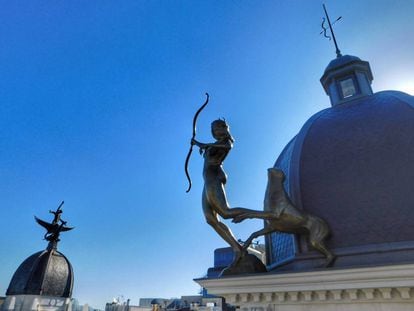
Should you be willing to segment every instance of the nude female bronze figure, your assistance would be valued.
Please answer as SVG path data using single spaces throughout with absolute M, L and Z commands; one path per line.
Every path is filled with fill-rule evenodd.
M 225 191 L 225 186 L 227 178 L 222 166 L 223 162 L 232 148 L 234 140 L 230 133 L 228 124 L 223 120 L 219 119 L 212 122 L 211 127 L 212 135 L 216 141 L 212 143 L 201 143 L 193 138 L 190 143 L 199 147 L 204 157 L 204 166 L 203 170 L 204 186 L 202 197 L 202 207 L 207 223 L 232 247 L 235 254 L 233 264 L 237 263 L 244 251 L 242 245 L 239 244 L 229 228 L 221 221 L 219 216 L 225 219 L 233 218 L 237 216 L 252 211 L 244 208 L 230 208 Z

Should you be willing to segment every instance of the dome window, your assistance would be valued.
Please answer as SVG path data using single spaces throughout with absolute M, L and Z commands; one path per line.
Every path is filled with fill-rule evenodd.
M 357 94 L 358 92 L 357 84 L 354 77 L 353 76 L 349 76 L 345 78 L 338 81 L 339 82 L 340 94 L 341 94 L 343 99 L 348 98 Z

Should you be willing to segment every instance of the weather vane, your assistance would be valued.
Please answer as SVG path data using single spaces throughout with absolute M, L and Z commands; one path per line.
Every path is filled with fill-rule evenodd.
M 343 17 L 341 16 L 339 17 L 331 24 L 329 16 L 327 12 L 325 4 L 323 4 L 324 11 L 325 13 L 326 19 L 324 17 L 321 25 L 323 30 L 319 33 L 322 34 L 323 34 L 325 38 L 328 38 L 329 40 L 333 39 L 335 45 L 337 58 L 338 57 L 341 57 L 342 55 L 339 49 L 332 26 Z M 328 28 L 324 26 L 326 21 L 328 22 L 329 29 L 331 33 L 332 37 L 332 38 L 326 34 Z

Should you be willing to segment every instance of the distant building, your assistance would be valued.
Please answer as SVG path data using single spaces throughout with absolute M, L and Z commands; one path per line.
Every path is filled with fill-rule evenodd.
M 214 296 L 190 295 L 192 296 L 183 296 L 180 298 L 173 298 L 169 299 L 161 298 L 144 298 L 140 299 L 139 306 L 130 305 L 129 300 L 125 303 L 121 303 L 117 301 L 106 304 L 105 311 L 221 311 L 226 309 L 223 298 Z
M 140 298 L 139 302 L 139 306 L 142 307 L 148 307 L 153 308 L 151 307 L 155 304 L 166 307 L 170 299 L 160 298 Z
M 88 304 L 80 305 L 77 299 L 74 299 L 72 298 L 67 311 L 103 311 L 98 309 L 97 309 L 90 306 Z
M 110 303 L 106 303 L 105 307 L 105 311 L 152 311 L 153 309 L 154 308 L 150 305 L 144 306 L 138 306 L 130 305 L 130 301 L 128 298 L 127 302 L 121 303 L 118 301 L 114 301 Z

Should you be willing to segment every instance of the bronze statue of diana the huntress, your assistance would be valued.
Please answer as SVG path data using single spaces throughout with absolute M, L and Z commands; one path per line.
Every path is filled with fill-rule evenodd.
M 191 146 L 198 146 L 204 157 L 204 166 L 203 170 L 204 186 L 202 197 L 202 207 L 207 223 L 233 248 L 234 256 L 232 264 L 221 273 L 224 275 L 263 272 L 267 269 L 260 260 L 254 256 L 247 253 L 247 249 L 254 238 L 277 231 L 282 232 L 308 235 L 311 246 L 326 257 L 326 266 L 331 266 L 336 257 L 325 245 L 325 240 L 330 236 L 330 230 L 328 224 L 320 218 L 300 210 L 293 205 L 284 188 L 283 183 L 285 177 L 283 171 L 274 168 L 268 169 L 268 183 L 264 203 L 264 211 L 252 210 L 244 208 L 230 208 L 225 191 L 227 177 L 223 169 L 223 163 L 233 146 L 234 140 L 230 133 L 229 127 L 225 120 L 218 119 L 211 123 L 211 133 L 216 142 L 204 143 L 195 140 L 195 123 L 197 115 L 204 108 L 208 101 L 208 94 L 207 101 L 197 112 L 193 122 L 194 131 Z M 229 228 L 219 218 L 232 219 L 235 224 L 249 218 L 265 219 L 265 227 L 253 233 L 243 245 L 238 242 Z M 187 167 L 189 156 L 186 158 L 186 172 L 188 177 Z M 191 155 L 191 147 L 189 155 Z M 187 192 L 191 187 L 191 183 Z
M 202 197 L 202 205 L 204 214 L 207 222 L 232 248 L 235 254 L 233 264 L 237 263 L 245 251 L 242 245 L 239 244 L 229 228 L 221 221 L 219 216 L 225 219 L 234 218 L 243 214 L 247 214 L 253 210 L 242 208 L 230 208 L 225 191 L 225 186 L 227 178 L 222 166 L 223 162 L 232 148 L 234 140 L 229 131 L 229 127 L 225 121 L 220 119 L 212 122 L 211 126 L 212 136 L 217 140 L 212 143 L 201 143 L 193 138 L 190 143 L 199 147 L 204 156 L 204 166 L 203 170 L 204 186 Z
M 325 240 L 330 236 L 330 230 L 328 224 L 320 218 L 300 210 L 293 205 L 284 188 L 283 183 L 285 176 L 282 170 L 272 168 L 268 170 L 268 183 L 264 203 L 264 211 L 253 210 L 244 208 L 230 208 L 225 191 L 225 186 L 227 178 L 222 166 L 223 162 L 232 148 L 234 140 L 230 133 L 228 124 L 223 120 L 218 119 L 212 122 L 211 126 L 212 134 L 216 141 L 212 143 L 201 143 L 193 138 L 190 143 L 199 147 L 204 156 L 204 167 L 203 171 L 204 183 L 202 198 L 202 206 L 207 223 L 232 247 L 234 254 L 234 260 L 230 267 L 223 271 L 223 275 L 261 272 L 266 271 L 264 266 L 260 265 L 253 256 L 247 254 L 247 249 L 254 238 L 277 231 L 282 232 L 308 235 L 311 246 L 326 257 L 326 266 L 331 266 L 336 257 L 325 245 Z M 255 218 L 264 219 L 266 224 L 264 228 L 253 233 L 243 245 L 239 244 L 229 228 L 221 221 L 219 216 L 225 219 L 233 219 L 234 224 L 249 218 Z

